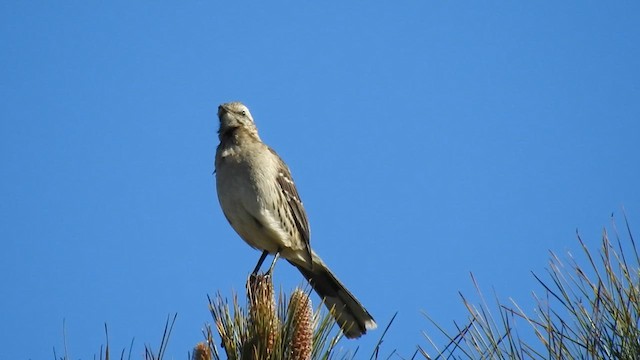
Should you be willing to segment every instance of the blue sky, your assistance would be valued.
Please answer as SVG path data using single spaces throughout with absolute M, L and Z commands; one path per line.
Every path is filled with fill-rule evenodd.
M 259 254 L 241 241 L 224 219 L 216 198 L 213 174 L 218 104 L 239 99 L 250 107 L 262 136 L 289 164 L 310 218 L 313 247 L 366 306 L 383 327 L 397 310 L 399 314 L 382 349 L 409 356 L 418 344 L 427 345 L 420 332 L 431 327 L 419 313 L 423 310 L 445 325 L 466 319 L 457 291 L 474 296 L 470 271 L 485 289 L 532 309 L 531 290 L 541 291 L 529 273 L 544 271 L 549 252 L 579 251 L 574 232 L 578 228 L 587 244 L 597 247 L 603 227 L 625 207 L 632 226 L 640 227 L 638 142 L 640 132 L 640 5 L 633 2 L 484 2 L 421 1 L 391 4 L 376 1 L 323 4 L 288 2 L 107 2 L 3 2 L 0 6 L 0 199 L 0 253 L 2 358 L 45 359 L 62 352 L 63 320 L 71 358 L 92 359 L 104 342 L 103 323 L 109 324 L 111 348 L 116 352 L 135 340 L 132 358 L 140 358 L 145 343 L 157 348 L 168 313 L 179 313 L 168 350 L 170 358 L 182 359 L 201 337 L 202 324 L 210 321 L 205 295 L 241 289 Z M 287 292 L 304 281 L 294 268 L 282 261 L 276 269 L 276 284 Z M 375 331 L 361 340 L 342 343 L 368 355 L 382 331 Z

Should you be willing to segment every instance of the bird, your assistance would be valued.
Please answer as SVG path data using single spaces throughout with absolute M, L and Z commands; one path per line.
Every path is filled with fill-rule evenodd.
M 309 221 L 288 166 L 275 151 L 261 140 L 253 118 L 247 107 L 240 102 L 229 102 L 218 106 L 219 128 L 218 132 L 219 144 L 216 149 L 215 164 L 215 176 L 218 199 L 224 215 L 237 234 L 252 247 L 263 252 L 252 274 L 256 275 L 268 254 L 273 254 L 274 258 L 267 274 L 271 273 L 277 259 L 281 257 L 296 267 L 323 301 L 347 338 L 358 338 L 378 326 L 372 316 L 356 298 L 338 279 L 311 247 Z

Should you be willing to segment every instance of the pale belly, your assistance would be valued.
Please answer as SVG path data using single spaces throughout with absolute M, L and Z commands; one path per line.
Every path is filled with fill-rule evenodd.
M 234 164 L 225 164 L 220 166 L 216 177 L 218 196 L 219 201 L 227 220 L 244 241 L 254 248 L 274 253 L 293 246 L 290 236 L 283 230 L 279 220 L 273 213 L 273 205 L 268 202 L 265 195 L 256 188 L 254 179 L 256 175 L 246 171 L 247 166 L 234 166 Z M 224 183 L 230 179 L 234 179 L 234 183 Z

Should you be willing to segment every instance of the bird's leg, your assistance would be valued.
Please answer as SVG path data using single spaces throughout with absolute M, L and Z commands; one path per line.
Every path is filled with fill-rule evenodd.
M 269 253 L 267 252 L 269 251 L 264 250 L 260 258 L 259 259 L 257 264 L 252 273 L 252 276 L 255 276 L 258 272 L 259 271 L 261 266 Z
M 279 258 L 279 251 L 275 253 L 274 258 L 270 266 L 268 271 L 267 271 L 266 275 L 271 275 L 273 269 L 276 263 Z

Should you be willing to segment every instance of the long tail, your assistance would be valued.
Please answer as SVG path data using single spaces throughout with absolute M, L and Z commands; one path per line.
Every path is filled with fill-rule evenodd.
M 363 306 L 335 276 L 315 253 L 313 255 L 313 268 L 310 270 L 307 268 L 292 262 L 309 282 L 313 288 L 324 301 L 325 305 L 332 311 L 333 316 L 347 338 L 357 338 L 365 334 L 367 330 L 375 329 L 377 325 L 373 318 Z

